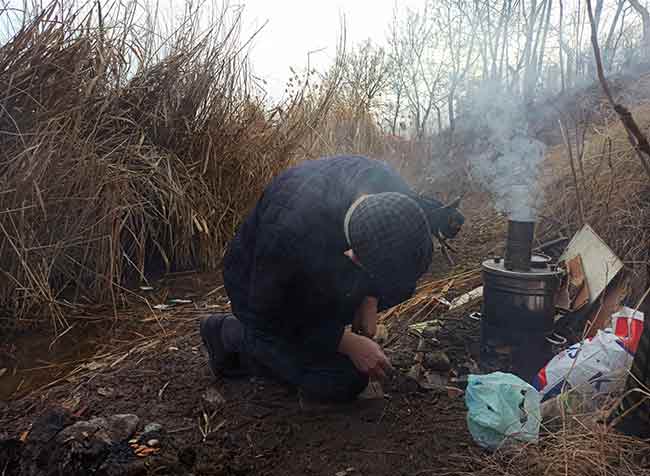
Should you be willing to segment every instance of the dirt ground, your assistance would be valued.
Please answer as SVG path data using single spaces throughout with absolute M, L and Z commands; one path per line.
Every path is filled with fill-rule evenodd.
M 8 403 L 0 422 L 6 432 L 28 431 L 36 415 L 44 414 L 53 407 L 67 404 L 77 418 L 129 413 L 137 415 L 142 423 L 157 422 L 163 425 L 165 434 L 160 452 L 148 459 L 150 474 L 242 475 L 247 474 L 299 474 L 334 475 L 338 473 L 383 475 L 448 474 L 471 472 L 477 451 L 466 428 L 463 398 L 432 391 L 408 391 L 387 383 L 385 399 L 367 400 L 344 406 L 319 406 L 302 403 L 296 394 L 277 384 L 249 380 L 217 381 L 211 376 L 201 351 L 197 332 L 188 333 L 165 341 L 147 355 L 99 373 L 75 385 L 61 384 L 40 395 L 31 395 Z M 476 341 L 478 329 L 472 321 L 459 316 L 446 319 L 441 343 L 449 352 L 454 366 L 461 366 L 469 344 Z M 209 396 L 215 389 L 224 401 L 215 402 Z M 401 342 L 393 347 L 403 349 L 409 345 Z
M 297 394 L 279 384 L 248 379 L 214 380 L 207 366 L 198 335 L 198 319 L 208 311 L 188 304 L 171 314 L 155 313 L 155 320 L 146 309 L 129 311 L 130 323 L 119 321 L 98 338 L 122 344 L 120 351 L 97 353 L 53 384 L 0 404 L 0 442 L 21 435 L 28 449 L 31 436 L 51 417 L 53 409 L 64 408 L 69 422 L 119 414 L 133 414 L 139 416 L 138 431 L 153 422 L 163 425 L 156 438 L 160 440 L 160 450 L 144 458 L 135 457 L 128 446 L 120 448 L 125 460 L 138 465 L 117 466 L 109 471 L 98 471 L 94 461 L 85 461 L 87 469 L 77 474 L 295 475 L 384 475 L 467 474 L 476 470 L 481 453 L 466 429 L 464 397 L 439 390 L 417 390 L 393 380 L 384 384 L 385 398 L 364 400 L 345 406 L 319 406 L 302 402 Z M 476 303 L 452 313 L 445 313 L 442 306 L 431 307 L 427 313 L 393 316 L 390 322 L 387 352 L 405 373 L 412 361 L 417 339 L 406 332 L 408 323 L 435 318 L 443 322 L 439 346 L 451 359 L 452 375 L 465 376 L 478 356 L 479 324 L 466 316 L 481 305 Z M 437 255 L 433 267 L 436 278 L 478 267 L 481 257 L 497 252 L 501 231 L 493 226 L 481 226 L 495 217 L 476 218 L 458 244 L 457 265 L 452 269 Z M 207 292 L 216 279 L 190 275 L 169 283 L 158 283 L 165 295 L 181 298 L 210 294 L 210 303 L 226 304 L 222 290 Z M 64 461 L 53 459 L 47 446 L 36 459 L 50 458 L 40 469 L 23 465 L 21 473 L 5 443 L 5 452 L 0 447 L 0 470 L 3 474 L 55 474 Z M 450 299 L 477 284 L 476 279 L 449 290 Z M 133 318 L 140 321 L 139 330 L 133 331 Z

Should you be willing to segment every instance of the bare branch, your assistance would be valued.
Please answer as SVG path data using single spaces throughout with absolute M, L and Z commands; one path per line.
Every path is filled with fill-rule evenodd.
M 640 160 L 649 178 L 650 176 L 650 165 L 648 161 L 650 158 L 650 144 L 647 139 L 638 126 L 631 113 L 623 106 L 615 102 L 610 90 L 604 74 L 601 55 L 597 35 L 597 28 L 591 3 L 591 0 L 586 0 L 591 28 L 591 40 L 595 58 L 599 80 L 607 98 L 618 115 L 628 134 L 628 138 L 635 149 Z

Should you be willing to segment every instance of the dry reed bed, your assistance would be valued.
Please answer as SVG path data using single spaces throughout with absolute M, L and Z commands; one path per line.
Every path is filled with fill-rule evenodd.
M 329 105 L 336 86 L 336 72 L 328 86 L 315 93 L 305 85 L 291 99 L 268 112 L 250 81 L 238 32 L 239 16 L 231 24 L 221 23 L 204 33 L 190 14 L 161 50 L 154 48 L 156 33 L 145 39 L 135 22 L 103 19 L 103 28 L 95 27 L 95 11 L 81 19 L 72 12 L 63 15 L 56 1 L 16 32 L 14 37 L 0 48 L 0 304 L 0 313 L 21 318 L 47 307 L 57 329 L 63 328 L 69 304 L 110 302 L 115 310 L 123 301 L 125 287 L 143 279 L 149 269 L 217 268 L 226 242 L 242 216 L 272 176 L 287 165 L 296 151 L 303 146 Z

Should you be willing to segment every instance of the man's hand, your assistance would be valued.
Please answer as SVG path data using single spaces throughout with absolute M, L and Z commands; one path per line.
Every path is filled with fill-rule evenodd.
M 377 298 L 367 296 L 364 298 L 356 313 L 352 326 L 353 331 L 369 338 L 374 338 L 376 332 L 378 315 L 377 317 L 378 302 Z
M 386 373 L 393 369 L 389 360 L 377 343 L 366 337 L 346 331 L 343 335 L 339 345 L 339 352 L 348 356 L 359 371 L 374 379 L 385 379 Z

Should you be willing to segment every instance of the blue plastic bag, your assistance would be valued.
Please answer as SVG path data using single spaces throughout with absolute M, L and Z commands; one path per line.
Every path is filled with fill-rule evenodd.
M 537 443 L 541 418 L 540 404 L 542 395 L 533 387 L 515 375 L 499 372 L 495 372 L 487 375 L 469 375 L 465 400 L 468 410 L 467 421 L 470 432 L 478 445 L 494 450 L 500 447 L 508 440 Z

